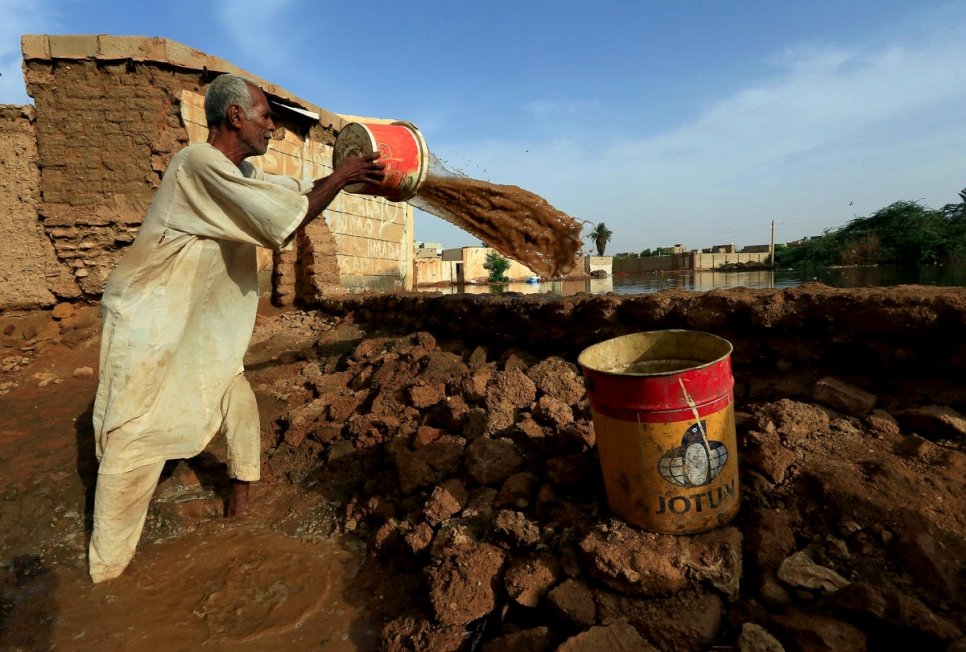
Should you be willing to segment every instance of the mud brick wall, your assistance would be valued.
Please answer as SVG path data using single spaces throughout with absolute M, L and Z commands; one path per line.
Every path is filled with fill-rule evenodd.
M 34 128 L 35 116 L 34 107 L 2 105 L 0 109 L 0 239 L 0 310 L 22 309 L 52 305 L 58 296 L 76 296 L 78 292 L 68 268 L 58 261 L 53 248 L 37 218 L 37 210 L 40 200 L 40 177 L 36 139 Z
M 189 143 L 206 138 L 202 96 L 209 80 L 224 71 L 249 77 L 263 88 L 274 106 L 279 130 L 268 154 L 253 161 L 271 173 L 313 180 L 331 172 L 332 142 L 347 119 L 310 104 L 218 58 L 165 39 L 100 35 L 29 35 L 22 38 L 27 93 L 35 100 L 35 112 L 4 120 L 3 131 L 21 135 L 9 138 L 10 147 L 29 148 L 21 139 L 35 135 L 34 153 L 2 158 L 6 170 L 17 161 L 30 161 L 35 170 L 13 170 L 25 180 L 14 187 L 0 187 L 0 202 L 19 207 L 3 219 L 20 221 L 15 225 L 0 221 L 0 234 L 17 233 L 33 241 L 23 257 L 11 261 L 13 293 L 27 307 L 41 307 L 63 299 L 97 300 L 125 248 L 132 242 L 172 155 Z M 341 196 L 320 221 L 298 237 L 293 251 L 274 255 L 267 250 L 260 253 L 261 270 L 273 269 L 274 298 L 284 304 L 316 300 L 352 287 L 404 287 L 411 282 L 413 211 L 407 204 L 393 204 L 379 198 L 345 198 Z M 15 304 L 4 295 L 0 295 L 0 310 Z
M 124 248 L 132 242 L 172 154 L 187 144 L 187 134 L 180 121 L 177 98 L 183 88 L 200 89 L 199 75 L 142 63 L 93 61 L 28 61 L 24 67 L 28 93 L 34 98 L 37 115 L 36 126 L 41 192 L 39 218 L 59 260 L 70 267 L 78 292 L 93 298 L 102 292 L 109 273 L 116 265 Z

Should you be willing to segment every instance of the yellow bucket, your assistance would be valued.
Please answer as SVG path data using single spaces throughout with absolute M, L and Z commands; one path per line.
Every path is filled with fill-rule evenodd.
M 732 346 L 728 341 L 707 333 L 683 330 L 668 330 L 637 333 L 611 339 L 586 348 L 578 357 L 587 385 L 603 477 L 610 507 L 619 517 L 643 529 L 670 534 L 689 534 L 713 529 L 729 522 L 739 510 L 739 492 L 731 363 Z

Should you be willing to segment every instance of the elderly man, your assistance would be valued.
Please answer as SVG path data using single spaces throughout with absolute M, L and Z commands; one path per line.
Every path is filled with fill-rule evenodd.
M 173 157 L 133 245 L 110 278 L 101 301 L 104 321 L 100 357 L 100 375 L 93 415 L 99 464 L 89 562 L 94 583 L 120 576 L 132 558 L 165 460 L 191 457 L 201 452 L 218 431 L 226 436 L 231 487 L 227 515 L 240 515 L 248 510 L 248 483 L 260 477 L 260 447 L 258 413 L 254 395 L 243 374 L 243 357 L 253 332 L 258 300 L 256 247 L 284 248 L 299 230 L 318 216 L 347 184 L 381 182 L 385 173 L 377 155 L 348 158 L 334 173 L 313 183 L 266 174 L 244 159 L 265 153 L 275 128 L 266 96 L 256 85 L 237 75 L 222 75 L 211 83 L 204 99 L 209 141 L 188 146 Z

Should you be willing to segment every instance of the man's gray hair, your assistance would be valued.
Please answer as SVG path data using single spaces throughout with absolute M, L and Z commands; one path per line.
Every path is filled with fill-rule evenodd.
M 219 76 L 211 82 L 206 92 L 204 104 L 207 124 L 209 128 L 221 126 L 226 120 L 228 108 L 232 105 L 237 105 L 243 111 L 247 118 L 252 118 L 253 112 L 253 102 L 249 88 L 256 84 L 239 75 L 228 73 Z

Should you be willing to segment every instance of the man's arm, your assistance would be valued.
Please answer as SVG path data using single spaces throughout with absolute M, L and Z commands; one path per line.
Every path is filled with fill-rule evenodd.
M 313 187 L 306 195 L 309 201 L 308 208 L 305 217 L 296 230 L 303 228 L 322 213 L 345 186 L 360 182 L 378 184 L 384 180 L 384 165 L 378 161 L 380 154 L 375 152 L 371 154 L 349 157 L 329 176 L 316 180 Z

